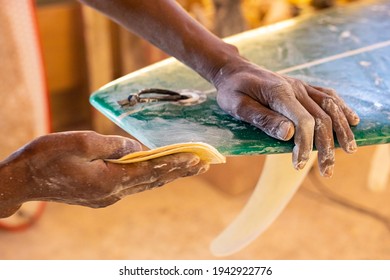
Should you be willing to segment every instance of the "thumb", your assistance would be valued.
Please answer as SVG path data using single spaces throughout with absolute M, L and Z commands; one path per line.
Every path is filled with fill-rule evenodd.
M 262 130 L 263 132 L 272 137 L 280 140 L 287 141 L 291 139 L 295 133 L 294 124 L 287 118 L 279 113 L 264 106 L 259 102 L 244 94 L 237 93 L 224 94 L 230 97 L 227 99 L 218 98 L 218 103 L 222 109 L 236 118 L 249 123 Z
M 120 136 L 112 135 L 107 136 L 96 133 L 94 135 L 89 143 L 90 143 L 89 152 L 97 159 L 116 159 L 128 154 L 131 153 L 142 150 L 142 145 L 138 141 L 128 138 Z

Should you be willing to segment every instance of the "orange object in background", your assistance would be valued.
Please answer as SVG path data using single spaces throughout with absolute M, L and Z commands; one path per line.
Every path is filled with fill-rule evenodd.
M 0 160 L 4 159 L 10 154 L 31 140 L 50 131 L 50 119 L 47 87 L 37 26 L 35 10 L 35 0 L 22 0 L 14 1 L 0 0 L 1 7 L 0 12 L 0 56 L 1 60 L 0 67 L 0 91 L 1 105 L 0 116 L 1 120 L 0 127 Z M 0 228 L 11 230 L 19 230 L 28 227 L 38 219 L 43 210 L 43 202 L 31 202 L 11 217 L 4 219 L 0 219 Z

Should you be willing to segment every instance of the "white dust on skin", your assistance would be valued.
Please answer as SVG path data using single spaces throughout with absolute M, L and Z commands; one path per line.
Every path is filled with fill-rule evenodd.
M 321 154 L 321 157 L 319 157 L 319 161 L 321 166 L 323 166 L 327 162 L 329 166 L 330 165 L 334 164 L 335 156 L 334 147 L 328 146 L 323 150 L 319 151 L 319 154 Z M 320 118 L 316 118 L 316 120 L 315 133 L 319 133 L 319 131 L 324 131 L 322 130 L 326 129 L 326 125 L 324 123 Z M 326 137 L 319 140 L 325 143 L 332 143 L 332 139 L 329 135 L 325 135 L 321 135 Z
M 101 158 L 93 159 L 83 156 L 83 149 L 89 150 L 88 144 L 83 147 L 79 146 L 80 150 L 73 152 L 65 149 L 65 151 L 58 151 L 58 156 L 48 163 L 43 154 L 37 154 L 33 165 L 29 164 L 32 174 L 31 179 L 33 188 L 32 193 L 35 194 L 31 198 L 35 200 L 41 200 L 61 202 L 71 204 L 84 205 L 92 207 L 99 207 L 98 201 L 110 197 L 111 193 L 102 192 L 102 187 L 97 184 L 96 189 L 92 182 L 87 182 L 76 176 L 66 172 L 66 166 L 70 164 L 76 169 L 79 164 L 81 173 L 89 164 L 95 164 L 96 160 L 103 162 L 105 155 L 100 155 Z M 121 156 L 116 153 L 127 153 L 136 150 L 140 150 L 141 146 L 138 142 L 119 136 L 108 136 L 102 141 L 91 141 L 94 146 L 94 150 L 99 151 L 110 151 L 114 154 L 111 156 Z M 94 135 L 94 133 L 81 131 L 77 133 L 73 132 L 61 132 L 62 139 L 66 140 L 68 135 L 74 137 L 87 138 Z M 47 170 L 47 168 L 52 169 L 57 175 L 48 177 L 43 170 Z M 129 181 L 129 177 L 122 177 L 123 182 Z M 54 171 L 61 169 L 64 171 L 58 172 Z M 83 194 L 81 186 L 84 188 L 85 192 Z M 71 162 L 66 163 L 70 158 Z M 59 155 L 64 152 L 63 156 Z
M 345 129 L 339 129 L 338 132 L 337 137 L 338 141 L 345 151 L 349 153 L 353 153 L 356 149 L 356 143 L 352 133 L 352 139 L 350 139 L 351 137 L 347 132 Z M 324 99 L 324 100 L 322 104 L 322 109 L 323 107 L 326 112 L 331 112 L 334 118 L 333 122 L 341 123 L 342 118 L 344 117 L 342 112 L 333 100 L 329 98 Z
M 298 170 L 303 169 L 309 159 L 313 146 L 313 136 L 315 124 L 314 118 L 308 119 L 306 121 L 302 121 L 296 116 L 292 116 L 290 108 L 292 107 L 284 103 L 280 102 L 274 105 L 274 110 L 280 113 L 290 119 L 294 122 L 294 124 L 298 123 L 298 127 L 295 127 L 294 141 L 295 145 L 293 149 L 293 167 Z M 311 141 L 309 149 L 303 150 L 303 147 L 301 147 L 301 143 L 304 143 L 305 139 Z
M 180 177 L 190 175 L 197 175 L 205 172 L 209 168 L 208 164 L 199 165 L 201 159 L 197 156 L 193 156 L 190 160 L 187 156 L 182 156 L 179 154 L 169 156 L 168 162 L 153 165 L 152 161 L 139 162 L 141 170 L 146 170 L 141 180 L 132 178 L 131 176 L 123 176 L 120 184 L 118 184 L 114 187 L 112 192 L 107 196 L 110 197 L 122 198 L 127 195 L 148 190 L 151 190 L 155 188 L 160 187 Z M 125 174 L 126 170 L 123 166 L 122 170 Z
M 333 145 L 322 145 L 321 150 L 318 146 L 318 161 L 320 169 L 321 175 L 326 177 L 330 177 L 332 175 L 335 161 L 335 150 Z M 321 119 L 316 119 L 316 125 L 315 130 L 316 132 L 323 129 L 325 125 L 323 123 Z M 324 143 L 333 143 L 333 141 L 330 137 L 326 137 L 318 140 Z
M 155 169 L 159 169 L 163 167 L 167 166 L 166 162 L 165 164 L 162 164 L 154 166 Z
M 312 150 L 306 151 L 308 150 L 301 152 L 298 144 L 296 144 L 293 149 L 293 165 L 295 169 L 299 170 L 303 169 L 309 159 L 310 155 L 310 154 Z

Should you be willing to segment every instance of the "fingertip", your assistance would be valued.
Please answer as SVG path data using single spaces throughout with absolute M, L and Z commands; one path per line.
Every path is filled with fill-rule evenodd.
M 204 173 L 208 171 L 210 166 L 209 164 L 203 164 L 199 169 L 197 175 L 203 174 Z
M 309 156 L 304 154 L 300 155 L 297 146 L 295 146 L 293 150 L 293 165 L 296 170 L 302 170 L 305 166 L 309 159 Z
M 353 140 L 346 144 L 345 151 L 348 153 L 353 153 L 357 151 L 357 145 L 355 140 Z
M 352 126 L 356 126 L 360 123 L 360 119 L 358 115 L 354 113 L 349 119 L 349 124 Z
M 294 168 L 297 170 L 302 170 L 305 166 L 307 162 L 306 160 L 302 160 L 298 162 L 294 165 Z
M 325 177 L 326 178 L 331 178 L 333 175 L 334 169 L 334 165 L 330 165 L 320 170 L 321 174 L 321 176 Z

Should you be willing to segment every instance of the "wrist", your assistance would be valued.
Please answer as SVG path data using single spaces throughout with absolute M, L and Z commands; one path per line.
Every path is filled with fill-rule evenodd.
M 219 80 L 221 75 L 223 75 L 223 70 L 229 65 L 235 64 L 242 59 L 236 47 L 232 45 L 223 42 L 223 45 L 218 48 L 215 48 L 211 54 L 207 54 L 206 57 L 207 61 L 204 73 L 200 73 L 204 78 L 214 85 L 216 85 L 217 81 Z
M 227 79 L 236 73 L 240 73 L 243 69 L 248 69 L 248 67 L 251 63 L 245 58 L 240 55 L 237 50 L 237 55 L 231 55 L 227 56 L 225 61 L 223 62 L 225 63 L 218 64 L 218 68 L 214 70 L 214 71 L 210 77 L 212 77 L 208 80 L 218 89 Z

